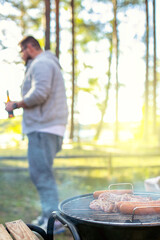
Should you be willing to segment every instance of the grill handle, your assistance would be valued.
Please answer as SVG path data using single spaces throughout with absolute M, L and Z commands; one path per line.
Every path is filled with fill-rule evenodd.
M 133 184 L 129 183 L 118 183 L 114 184 L 110 184 L 108 188 L 110 191 L 112 186 L 116 186 L 118 187 L 121 186 L 119 187 L 127 185 L 130 186 L 132 191 L 133 191 Z M 115 190 L 116 190 L 116 189 L 115 188 Z
M 75 240 L 80 240 L 80 239 L 79 235 L 74 225 L 69 221 L 64 218 L 59 212 L 55 211 L 50 215 L 48 222 L 47 231 L 48 240 L 54 240 L 54 223 L 56 219 L 62 223 L 65 227 L 68 227 L 74 239 Z
M 136 207 L 133 209 L 132 216 L 132 223 L 134 221 L 134 217 L 136 213 L 137 210 L 142 210 L 146 209 L 146 211 L 152 209 L 150 210 L 155 211 L 156 214 L 156 209 L 159 210 L 160 206 L 142 206 L 140 207 Z M 148 214 L 150 214 L 149 212 Z

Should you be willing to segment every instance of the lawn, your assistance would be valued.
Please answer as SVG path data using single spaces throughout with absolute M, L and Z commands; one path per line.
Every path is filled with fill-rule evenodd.
M 60 202 L 70 197 L 93 192 L 93 191 L 107 188 L 109 184 L 113 183 L 128 182 L 133 184 L 135 191 L 144 191 L 144 180 L 150 177 L 155 177 L 160 175 L 160 157 L 146 158 L 135 158 L 112 158 L 112 171 L 107 168 L 108 161 L 104 158 L 82 158 L 74 159 L 70 158 L 66 159 L 56 159 L 54 166 L 56 167 L 55 171 L 59 192 Z M 26 223 L 30 223 L 32 219 L 36 218 L 40 213 L 40 206 L 38 194 L 30 179 L 27 168 L 28 164 L 26 160 L 21 161 L 19 160 L 0 160 L 0 191 L 1 195 L 0 202 L 0 223 L 2 223 L 22 218 Z M 67 156 L 76 154 L 83 155 L 92 154 L 93 155 L 104 154 L 103 150 L 97 151 L 90 151 L 78 149 L 72 150 L 65 150 L 61 152 L 61 155 Z M 60 240 L 62 239 L 67 240 L 72 239 L 70 234 L 69 232 L 56 236 L 56 240 Z M 17 156 L 19 151 L 6 149 L 8 150 L 4 154 L 3 150 L 0 155 Z M 27 151 L 21 151 L 20 156 L 25 155 Z M 87 167 L 103 167 L 101 168 L 96 168 L 90 169 Z M 70 167 L 75 167 L 72 169 L 68 168 Z

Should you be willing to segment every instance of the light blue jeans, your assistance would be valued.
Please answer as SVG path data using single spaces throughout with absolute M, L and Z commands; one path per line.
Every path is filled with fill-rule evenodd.
M 57 152 L 61 150 L 63 139 L 61 136 L 59 136 L 52 134 L 41 132 L 33 132 L 29 134 L 28 135 L 28 152 L 29 170 L 31 179 L 35 185 L 37 189 L 39 194 L 42 207 L 42 215 L 48 218 L 52 211 L 53 211 L 57 210 L 58 206 L 59 199 L 58 198 L 58 192 L 56 182 L 54 175 L 54 172 L 52 166 L 53 166 L 53 162 Z

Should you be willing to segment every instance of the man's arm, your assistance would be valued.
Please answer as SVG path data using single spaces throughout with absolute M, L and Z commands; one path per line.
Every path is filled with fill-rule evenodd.
M 53 65 L 51 61 L 47 61 L 46 58 L 42 60 L 37 62 L 32 67 L 32 83 L 31 87 L 27 93 L 23 96 L 24 103 L 28 105 L 26 106 L 33 107 L 38 105 L 42 105 L 48 98 L 53 88 L 53 78 L 55 74 L 55 70 L 53 69 Z
M 12 101 L 11 101 L 7 103 L 6 102 L 5 110 L 9 112 L 10 111 L 15 110 L 13 109 L 24 108 L 25 109 L 29 107 L 23 102 L 25 101 L 22 100 L 18 102 Z

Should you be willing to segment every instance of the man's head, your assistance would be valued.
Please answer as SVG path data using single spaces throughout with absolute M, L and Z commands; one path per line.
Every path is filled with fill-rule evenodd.
M 20 51 L 22 55 L 21 55 L 23 60 L 24 60 L 26 64 L 29 59 L 33 59 L 39 54 L 43 51 L 42 50 L 39 43 L 34 37 L 30 36 L 28 36 L 24 37 L 19 43 L 20 48 L 21 46 L 21 51 Z

